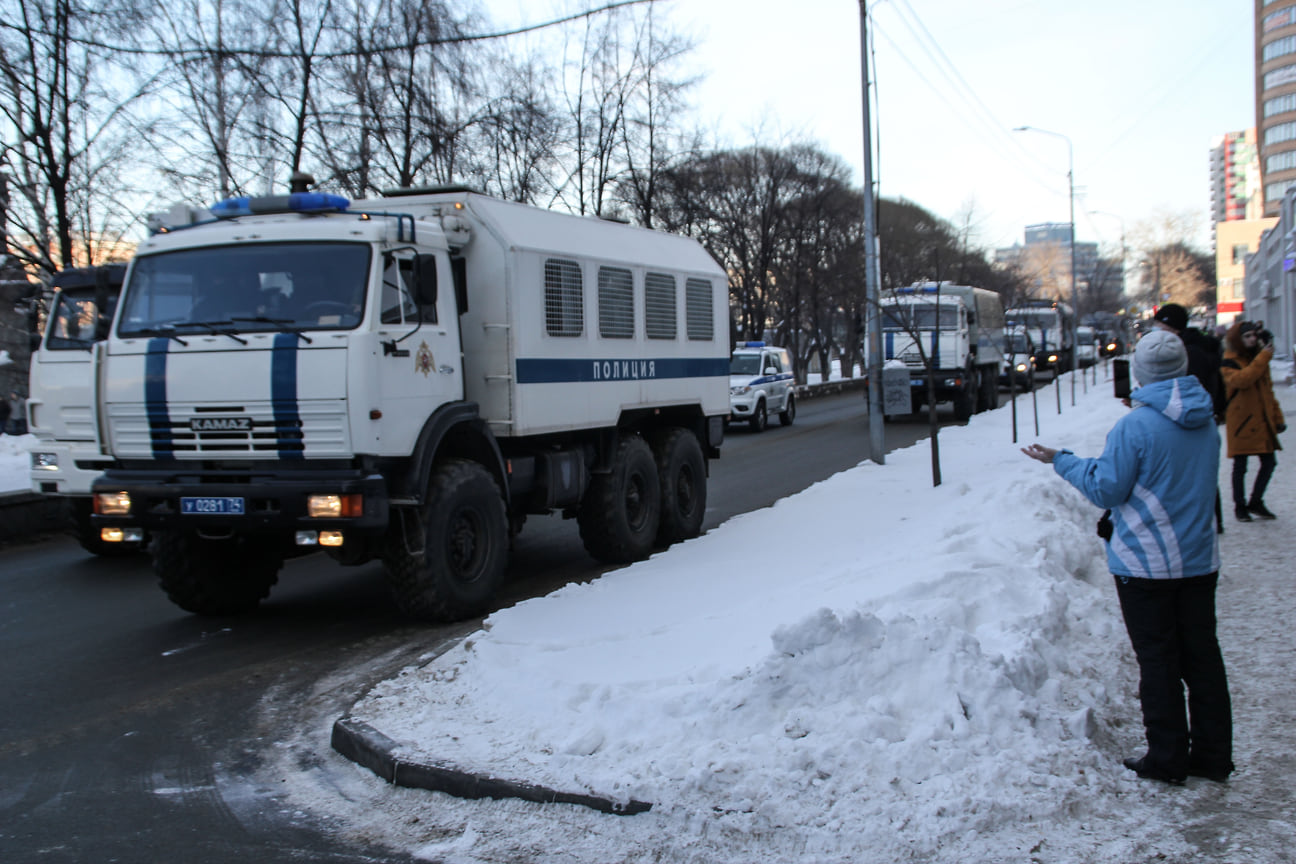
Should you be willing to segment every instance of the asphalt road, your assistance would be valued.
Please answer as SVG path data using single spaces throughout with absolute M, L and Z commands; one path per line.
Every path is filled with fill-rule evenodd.
M 254 615 L 225 619 L 198 618 L 173 607 L 154 583 L 147 558 L 99 559 L 87 555 L 69 537 L 53 536 L 0 550 L 0 652 L 5 664 L 4 706 L 0 713 L 0 860 L 18 862 L 247 862 L 252 861 L 405 862 L 408 856 L 340 839 L 310 815 L 291 809 L 268 766 L 281 764 L 286 741 L 310 734 L 289 756 L 296 771 L 340 772 L 336 755 L 327 750 L 327 726 L 375 683 L 440 650 L 475 629 L 479 621 L 438 628 L 412 624 L 396 613 L 376 564 L 346 569 L 318 555 L 288 562 L 272 595 Z M 711 473 L 706 531 L 733 516 L 769 504 L 868 458 L 868 423 L 862 394 L 856 392 L 800 402 L 797 423 L 756 434 L 733 426 Z M 499 603 L 501 607 L 605 572 L 582 549 L 575 522 L 546 517 L 530 519 L 515 545 L 510 581 Z M 887 425 L 888 451 L 925 437 L 927 425 L 917 417 Z

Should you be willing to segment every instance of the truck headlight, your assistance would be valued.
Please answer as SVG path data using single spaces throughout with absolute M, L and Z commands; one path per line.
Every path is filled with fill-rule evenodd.
M 114 516 L 129 515 L 131 506 L 131 500 L 128 492 L 112 492 L 110 493 L 95 493 L 94 498 L 94 513 L 101 515 L 110 515 Z
M 731 395 L 741 395 L 746 393 L 751 390 L 751 386 L 736 386 L 731 388 Z
M 363 496 L 359 494 L 338 495 L 334 494 L 312 495 L 307 498 L 307 513 L 310 518 L 327 518 L 356 517 L 363 514 Z
M 1048 358 L 1048 362 L 1053 363 L 1058 361 L 1058 355 L 1054 354 L 1050 354 Z
M 31 467 L 33 470 L 56 471 L 59 467 L 58 457 L 57 453 L 31 452 Z

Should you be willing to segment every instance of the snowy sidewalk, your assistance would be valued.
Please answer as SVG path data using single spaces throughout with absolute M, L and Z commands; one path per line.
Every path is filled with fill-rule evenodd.
M 1296 521 L 1296 463 L 1289 450 L 1278 453 L 1278 466 L 1264 501 L 1279 518 L 1273 522 L 1239 523 L 1231 513 L 1231 460 L 1222 457 L 1220 483 L 1225 515 L 1225 533 L 1221 539 L 1222 579 L 1217 597 L 1218 633 L 1227 666 L 1233 709 L 1236 772 L 1227 785 L 1205 784 L 1194 789 L 1184 813 L 1184 835 L 1201 848 L 1203 862 L 1272 862 L 1296 860 L 1296 685 L 1296 568 L 1292 543 Z M 1296 389 L 1280 383 L 1274 386 L 1289 424 L 1296 426 Z M 1247 486 L 1249 493 L 1257 467 L 1255 458 L 1249 460 Z M 1282 436 L 1290 448 L 1296 439 L 1292 433 Z
M 1119 763 L 1143 749 L 1136 669 L 1094 524 L 1099 512 L 1050 470 L 1029 460 L 1011 442 L 1006 407 L 940 433 L 945 484 L 931 488 L 927 444 L 890 454 L 885 468 L 867 463 L 639 564 L 498 612 L 461 645 L 376 686 L 351 714 L 394 740 L 401 755 L 559 788 L 653 802 L 652 811 L 620 819 L 580 808 L 509 801 L 468 801 L 388 787 L 364 769 L 339 809 L 335 790 L 305 777 L 293 789 L 303 806 L 331 812 L 359 834 L 383 838 L 429 860 L 595 862 L 1021 862 L 1092 864 L 1292 861 L 1296 842 L 1291 784 L 1296 686 L 1291 685 L 1294 578 L 1284 538 L 1296 520 L 1296 466 L 1280 464 L 1267 499 L 1278 522 L 1225 525 L 1219 618 L 1234 700 L 1237 775 L 1226 785 L 1193 778 L 1182 788 L 1140 780 Z M 1124 410 L 1101 380 L 1058 415 L 1050 388 L 1040 391 L 1040 442 L 1094 456 Z M 1296 388 L 1279 385 L 1284 409 L 1296 420 Z M 1021 445 L 1031 442 L 1029 399 L 1024 399 Z

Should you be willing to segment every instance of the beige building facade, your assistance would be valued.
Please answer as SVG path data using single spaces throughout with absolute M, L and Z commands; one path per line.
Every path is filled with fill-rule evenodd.
M 1216 265 L 1217 279 L 1216 324 L 1230 324 L 1243 312 L 1246 298 L 1245 283 L 1247 257 L 1259 250 L 1262 236 L 1279 222 L 1277 216 L 1272 218 L 1237 220 L 1216 223 Z

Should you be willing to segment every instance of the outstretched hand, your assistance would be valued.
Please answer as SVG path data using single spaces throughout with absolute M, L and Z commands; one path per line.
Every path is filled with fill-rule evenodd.
M 1046 464 L 1050 464 L 1053 462 L 1058 450 L 1053 448 L 1046 447 L 1039 444 L 1033 444 L 1020 449 L 1026 456 Z

